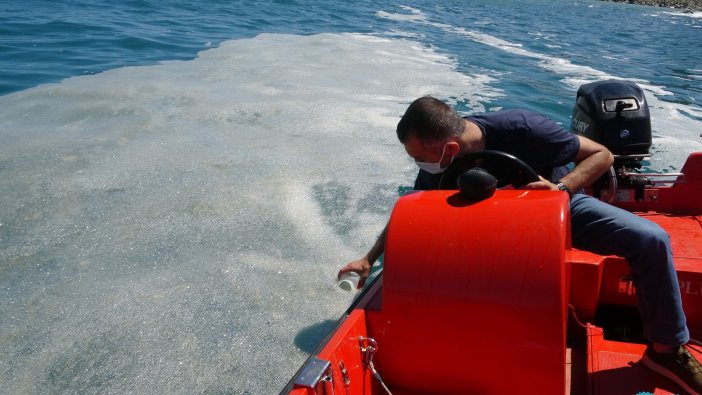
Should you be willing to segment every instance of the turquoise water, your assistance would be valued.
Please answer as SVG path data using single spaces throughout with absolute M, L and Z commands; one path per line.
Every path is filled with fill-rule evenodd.
M 576 89 L 582 83 L 609 78 L 633 79 L 647 91 L 655 136 L 652 170 L 678 170 L 689 152 L 702 150 L 702 20 L 699 14 L 685 15 L 668 10 L 594 1 L 460 1 L 376 2 L 307 1 L 221 2 L 87 1 L 67 2 L 32 1 L 0 3 L 0 309 L 0 384 L 6 393 L 275 393 L 281 388 L 349 303 L 352 296 L 336 288 L 333 278 L 340 265 L 365 253 L 386 221 L 399 189 L 411 184 L 416 169 L 394 138 L 394 126 L 408 103 L 419 95 L 434 94 L 467 112 L 522 106 L 539 111 L 568 126 Z

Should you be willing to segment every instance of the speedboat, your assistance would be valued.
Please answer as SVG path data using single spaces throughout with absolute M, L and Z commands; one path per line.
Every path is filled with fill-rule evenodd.
M 467 161 L 458 171 L 447 175 L 446 189 L 408 193 L 398 200 L 389 219 L 382 273 L 367 284 L 335 326 L 280 393 L 293 395 L 332 394 L 676 394 L 685 392 L 673 382 L 646 369 L 640 360 L 647 345 L 637 307 L 636 292 L 627 262 L 621 257 L 599 255 L 571 247 L 568 194 L 564 192 L 504 189 L 492 174 L 473 170 Z M 616 155 L 612 169 L 585 192 L 660 224 L 670 235 L 683 304 L 692 338 L 702 339 L 702 152 L 691 153 L 679 173 L 649 173 L 644 166 L 651 144 L 650 116 L 644 92 L 634 83 L 610 80 L 583 85 L 578 90 L 571 129 L 605 145 Z M 503 173 L 529 177 L 528 165 L 507 154 L 487 151 L 468 159 L 499 163 Z M 702 347 L 691 345 L 689 350 L 702 362 Z

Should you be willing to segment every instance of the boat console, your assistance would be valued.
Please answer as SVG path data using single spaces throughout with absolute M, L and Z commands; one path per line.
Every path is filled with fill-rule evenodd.
M 636 308 L 636 290 L 630 278 L 628 264 L 622 257 L 597 255 L 571 248 L 567 193 L 548 191 L 496 190 L 494 180 L 480 171 L 470 170 L 456 181 L 462 190 L 441 190 L 409 193 L 398 200 L 388 224 L 383 274 L 367 285 L 330 334 L 282 391 L 286 394 L 507 394 L 514 393 L 575 394 L 682 393 L 676 384 L 647 370 L 639 361 L 646 346 Z M 605 81 L 580 87 L 573 115 L 573 131 L 605 144 L 617 156 L 612 170 L 589 190 L 593 195 L 658 223 L 670 236 L 691 337 L 702 339 L 702 153 L 692 153 L 679 173 L 668 175 L 663 183 L 659 174 L 645 173 L 642 164 L 651 146 L 650 120 L 644 94 L 633 82 Z M 692 352 L 702 361 L 699 347 Z

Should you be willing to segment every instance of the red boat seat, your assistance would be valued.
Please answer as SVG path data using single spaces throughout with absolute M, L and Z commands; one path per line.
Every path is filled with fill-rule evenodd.
M 430 191 L 407 195 L 399 200 L 390 219 L 387 236 L 383 278 L 382 309 L 369 325 L 378 343 L 377 366 L 383 378 L 394 391 L 413 393 L 458 393 L 505 394 L 536 390 L 540 393 L 563 393 L 566 383 L 565 371 L 567 294 L 565 252 L 569 243 L 567 194 L 549 191 L 499 191 L 491 198 L 475 203 L 464 202 L 454 191 Z
M 601 305 L 637 306 L 636 290 L 630 279 L 630 267 L 624 258 L 613 256 L 604 256 L 574 249 L 567 254 L 567 260 L 571 263 L 570 302 L 575 308 L 580 320 L 594 322 L 596 309 Z M 683 305 L 688 321 L 688 326 L 693 338 L 702 338 L 702 274 L 702 216 L 698 215 L 677 216 L 661 213 L 650 212 L 638 214 L 658 224 L 670 235 L 675 265 L 680 286 Z

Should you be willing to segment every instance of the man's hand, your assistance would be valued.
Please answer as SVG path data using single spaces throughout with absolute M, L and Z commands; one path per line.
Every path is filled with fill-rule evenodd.
M 540 176 L 539 177 L 540 181 L 532 182 L 522 187 L 523 189 L 536 190 L 558 190 L 557 186 L 551 182 Z
M 355 272 L 360 275 L 360 279 L 357 287 L 360 289 L 364 284 L 370 273 L 371 265 L 367 256 L 363 257 L 363 258 L 350 262 L 339 270 L 337 277 L 337 281 L 344 273 L 351 272 Z

